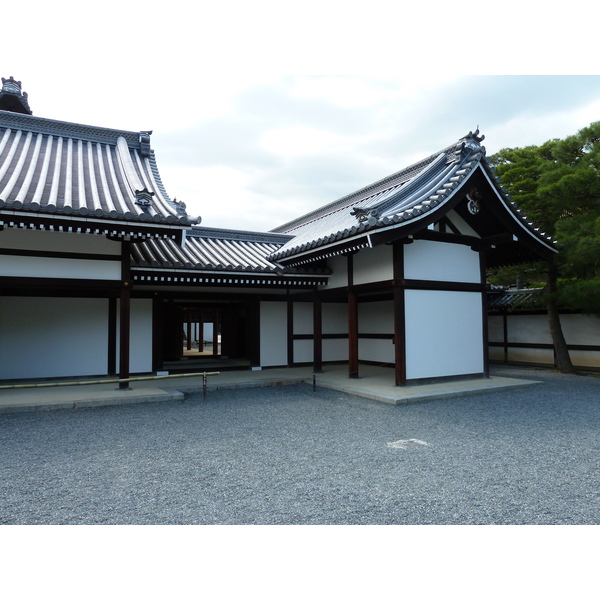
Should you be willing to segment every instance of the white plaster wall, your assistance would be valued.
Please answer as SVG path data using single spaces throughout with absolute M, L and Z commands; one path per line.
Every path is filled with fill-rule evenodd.
M 503 317 L 499 315 L 494 315 L 489 317 L 488 318 L 488 338 L 490 342 L 504 342 L 504 332 Z
M 348 315 L 347 304 L 343 303 L 322 303 L 322 333 L 325 334 L 348 333 Z
M 361 338 L 359 341 L 359 360 L 379 362 L 382 363 L 395 363 L 395 357 L 394 346 L 392 340 L 383 339 L 375 339 Z
M 282 366 L 287 364 L 287 302 L 263 302 L 260 303 L 260 363 L 262 367 L 273 366 Z
M 417 240 L 405 246 L 404 254 L 405 260 L 405 278 L 412 279 L 469 283 L 480 283 L 480 267 L 479 254 L 473 251 L 467 246 L 459 244 L 442 243 L 425 240 Z
M 72 279 L 115 280 L 120 279 L 121 271 L 121 265 L 119 261 L 108 261 L 36 257 L 0 255 L 0 276 L 17 277 L 48 277 Z
M 481 294 L 468 292 L 405 290 L 406 319 L 406 335 L 407 379 L 413 379 L 471 374 L 483 372 L 482 298 Z
M 348 348 L 348 339 L 324 339 L 322 342 L 322 357 L 324 362 L 331 361 L 347 361 L 349 357 Z
M 37 251 L 41 251 L 101 254 L 120 256 L 121 250 L 121 244 L 110 240 L 101 235 L 71 233 L 20 229 L 7 227 L 0 234 L 0 248 L 20 249 Z
M 314 347 L 313 340 L 294 340 L 294 362 L 298 363 L 305 362 L 313 362 L 313 349 Z
M 541 343 L 552 344 L 552 338 L 549 329 L 546 315 L 513 315 L 508 318 L 507 328 L 508 332 L 508 341 L 522 343 Z
M 347 256 L 337 256 L 328 258 L 327 261 L 328 267 L 332 270 L 332 274 L 329 279 L 327 286 L 320 286 L 326 289 L 344 287 L 348 285 L 347 272 Z
M 153 330 L 152 309 L 152 299 L 139 299 L 131 298 L 130 327 L 130 373 L 145 373 L 152 372 L 152 334 Z M 119 316 L 117 319 L 117 342 L 116 363 L 118 371 L 120 358 L 119 343 Z M 117 303 L 117 315 L 119 315 L 120 300 Z
M 294 334 L 313 334 L 313 304 L 309 302 L 295 302 L 293 305 L 293 330 Z
M 393 262 L 392 247 L 387 245 L 382 245 L 371 248 L 363 249 L 354 255 L 353 263 L 354 269 L 354 284 L 356 285 L 393 279 Z
M 108 359 L 108 299 L 98 299 L 0 297 L 0 379 L 11 379 L 103 375 L 107 373 Z
M 393 301 L 382 301 L 378 302 L 363 302 L 359 304 L 358 311 L 358 332 L 366 334 L 373 333 L 386 333 L 390 334 L 394 332 L 394 324 Z

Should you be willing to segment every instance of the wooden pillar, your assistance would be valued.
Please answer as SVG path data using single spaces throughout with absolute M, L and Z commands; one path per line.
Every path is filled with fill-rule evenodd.
M 322 302 L 320 297 L 315 293 L 313 304 L 313 369 L 314 373 L 322 373 Z
M 294 363 L 294 341 L 293 337 L 294 333 L 294 306 L 293 301 L 290 299 L 289 290 L 288 288 L 287 295 L 287 366 L 292 367 Z
M 395 386 L 406 386 L 406 320 L 405 301 L 404 278 L 404 244 L 400 242 L 396 242 L 393 246 L 393 299 L 394 321 L 394 342 L 395 364 Z
M 483 371 L 484 377 L 489 378 L 490 374 L 489 359 L 489 344 L 488 321 L 487 296 L 487 291 L 486 282 L 487 278 L 486 269 L 486 261 L 484 251 L 479 251 L 480 263 L 480 276 L 482 288 L 482 333 L 483 355 Z
M 199 352 L 204 352 L 204 311 L 200 310 L 199 314 L 198 331 L 198 348 Z
M 108 308 L 108 355 L 107 374 L 110 376 L 115 377 L 117 373 L 116 366 L 117 333 L 117 300 L 116 296 L 111 296 L 108 300 L 109 303 Z
M 220 311 L 217 309 L 215 309 L 213 315 L 214 315 L 213 320 L 213 356 L 218 355 L 219 353 L 218 341 L 219 331 Z
M 186 344 L 186 348 L 188 351 L 192 349 L 192 338 L 193 334 L 192 325 L 192 309 L 188 307 L 186 310 L 187 318 L 187 325 L 186 338 L 187 336 Z
M 358 298 L 356 293 L 353 288 L 353 254 L 349 254 L 347 258 L 348 298 L 348 336 L 349 378 L 359 378 L 358 353 Z
M 131 306 L 130 302 L 131 296 L 130 265 L 130 247 L 131 243 L 128 241 L 122 241 L 122 248 L 121 265 L 122 275 L 122 283 L 120 299 L 120 336 L 119 379 L 128 379 L 130 376 L 130 318 Z M 129 382 L 122 380 L 119 384 L 119 389 L 129 389 Z

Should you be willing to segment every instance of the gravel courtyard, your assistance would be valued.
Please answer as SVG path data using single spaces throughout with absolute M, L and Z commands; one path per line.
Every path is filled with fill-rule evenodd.
M 494 374 L 543 381 L 542 385 L 403 406 L 394 406 L 305 385 L 213 392 L 203 401 L 201 394 L 181 402 L 0 415 L 0 524 L 600 524 L 600 376 L 563 376 L 546 370 L 495 368 Z M 419 440 L 403 444 L 392 444 L 402 440 Z

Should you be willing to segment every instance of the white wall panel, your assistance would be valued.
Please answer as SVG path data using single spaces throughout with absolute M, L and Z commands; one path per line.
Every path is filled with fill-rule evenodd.
M 322 334 L 348 333 L 348 313 L 347 304 L 343 303 L 322 303 Z
M 386 245 L 383 245 L 372 248 L 363 249 L 354 255 L 353 263 L 354 267 L 354 285 L 368 283 L 389 280 L 393 279 L 393 263 L 392 246 Z
M 324 362 L 333 361 L 343 361 L 348 360 L 349 355 L 348 350 L 348 339 L 324 339 L 322 342 L 322 358 Z
M 107 374 L 108 362 L 108 299 L 42 298 L 18 297 L 0 297 L 0 379 L 13 379 L 102 375 Z
M 0 255 L 0 276 L 17 277 L 33 277 L 104 280 L 119 280 L 121 273 L 121 265 L 119 261 L 110 261 L 37 257 Z
M 298 363 L 307 362 L 313 362 L 313 340 L 294 340 L 294 362 Z
M 395 363 L 395 358 L 394 346 L 392 340 L 384 339 L 375 339 L 361 338 L 359 341 L 359 360 L 370 361 L 382 363 Z
M 404 254 L 405 260 L 405 278 L 411 279 L 472 283 L 480 283 L 480 269 L 479 254 L 473 251 L 467 246 L 457 244 L 443 243 L 424 240 L 417 240 L 405 246 Z
M 405 291 L 407 379 L 450 376 L 483 372 L 483 359 L 482 304 L 481 294 L 475 293 L 439 291 L 409 290 Z
M 34 251 L 103 254 L 120 256 L 121 250 L 121 244 L 107 239 L 104 235 L 84 234 L 20 229 L 7 227 L 0 234 L 0 248 L 21 249 Z
M 287 364 L 287 302 L 260 302 L 260 363 L 262 367 L 273 366 L 282 366 Z
M 393 301 L 382 301 L 380 302 L 363 302 L 359 304 L 358 311 L 358 333 L 394 333 L 394 324 Z
M 153 338 L 152 299 L 139 299 L 133 298 L 131 302 L 130 331 L 130 373 L 143 373 L 152 372 L 152 344 Z
M 348 285 L 347 272 L 347 256 L 335 256 L 327 259 L 328 267 L 332 270 L 332 274 L 329 279 L 327 286 L 320 286 L 326 289 L 344 287 Z
M 294 334 L 313 334 L 313 303 L 309 302 L 295 302 L 293 306 L 293 330 Z

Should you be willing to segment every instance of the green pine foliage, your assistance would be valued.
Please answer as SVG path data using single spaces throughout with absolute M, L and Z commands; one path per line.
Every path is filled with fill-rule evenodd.
M 490 162 L 513 200 L 536 225 L 556 240 L 559 251 L 555 262 L 559 275 L 558 297 L 561 304 L 566 307 L 588 313 L 600 314 L 600 120 L 562 140 L 557 139 L 551 140 L 540 146 L 504 149 L 490 157 Z M 501 271 L 493 274 L 491 281 L 499 282 L 511 277 L 515 281 L 515 273 Z M 527 267 L 530 273 L 544 271 L 544 263 Z

